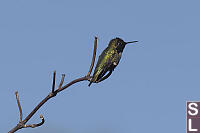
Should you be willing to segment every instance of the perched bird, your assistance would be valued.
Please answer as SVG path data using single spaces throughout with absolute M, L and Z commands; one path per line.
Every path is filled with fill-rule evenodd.
M 108 78 L 112 73 L 115 68 L 118 64 L 121 58 L 122 53 L 126 45 L 126 44 L 138 42 L 138 41 L 125 42 L 120 38 L 115 38 L 110 41 L 107 48 L 102 52 L 98 59 L 97 65 L 96 65 L 93 76 L 92 77 L 88 86 L 89 86 L 93 83 L 98 83 Z M 104 74 L 108 73 L 107 74 L 107 75 Z

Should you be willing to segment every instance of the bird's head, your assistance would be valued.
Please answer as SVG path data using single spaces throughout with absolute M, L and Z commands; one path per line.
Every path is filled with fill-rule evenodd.
M 123 52 L 123 50 L 127 44 L 132 43 L 139 42 L 137 41 L 125 42 L 120 38 L 117 37 L 117 38 L 111 40 L 109 44 L 109 46 L 110 46 L 117 49 L 118 52 Z

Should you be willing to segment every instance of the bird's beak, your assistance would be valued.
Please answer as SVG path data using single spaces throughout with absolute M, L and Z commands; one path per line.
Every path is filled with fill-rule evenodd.
M 125 42 L 125 44 L 131 43 L 135 43 L 139 41 L 132 41 L 130 42 Z

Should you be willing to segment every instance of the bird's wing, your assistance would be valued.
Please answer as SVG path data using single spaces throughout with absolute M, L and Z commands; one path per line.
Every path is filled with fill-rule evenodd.
M 97 83 L 98 83 L 106 79 L 111 75 L 113 70 L 109 70 L 109 73 L 108 73 L 97 81 Z
M 101 59 L 105 58 L 107 59 L 105 59 L 106 61 L 106 62 L 102 64 L 98 64 L 102 66 L 99 68 L 101 68 L 101 72 L 100 70 L 98 76 L 96 80 L 98 83 L 99 80 L 103 81 L 101 80 L 105 74 L 109 71 L 114 71 L 112 70 L 111 70 L 113 63 L 112 65 L 112 61 L 115 55 L 115 52 L 114 51 L 110 51 L 104 54 L 108 54 L 108 56 L 103 56 L 98 59 L 102 60 L 100 59 L 103 58 Z M 107 77 L 108 78 L 110 75 Z

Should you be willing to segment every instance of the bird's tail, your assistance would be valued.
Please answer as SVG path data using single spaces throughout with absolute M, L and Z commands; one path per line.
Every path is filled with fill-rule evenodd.
M 91 85 L 93 81 L 89 81 L 91 82 L 87 85 L 90 87 L 90 85 Z
M 97 77 L 96 78 L 95 74 L 91 77 L 90 82 L 90 83 L 88 84 L 89 88 L 92 83 L 96 83 Z
M 88 84 L 89 88 L 90 86 L 93 82 L 94 80 L 93 75 L 90 79 L 90 83 Z

